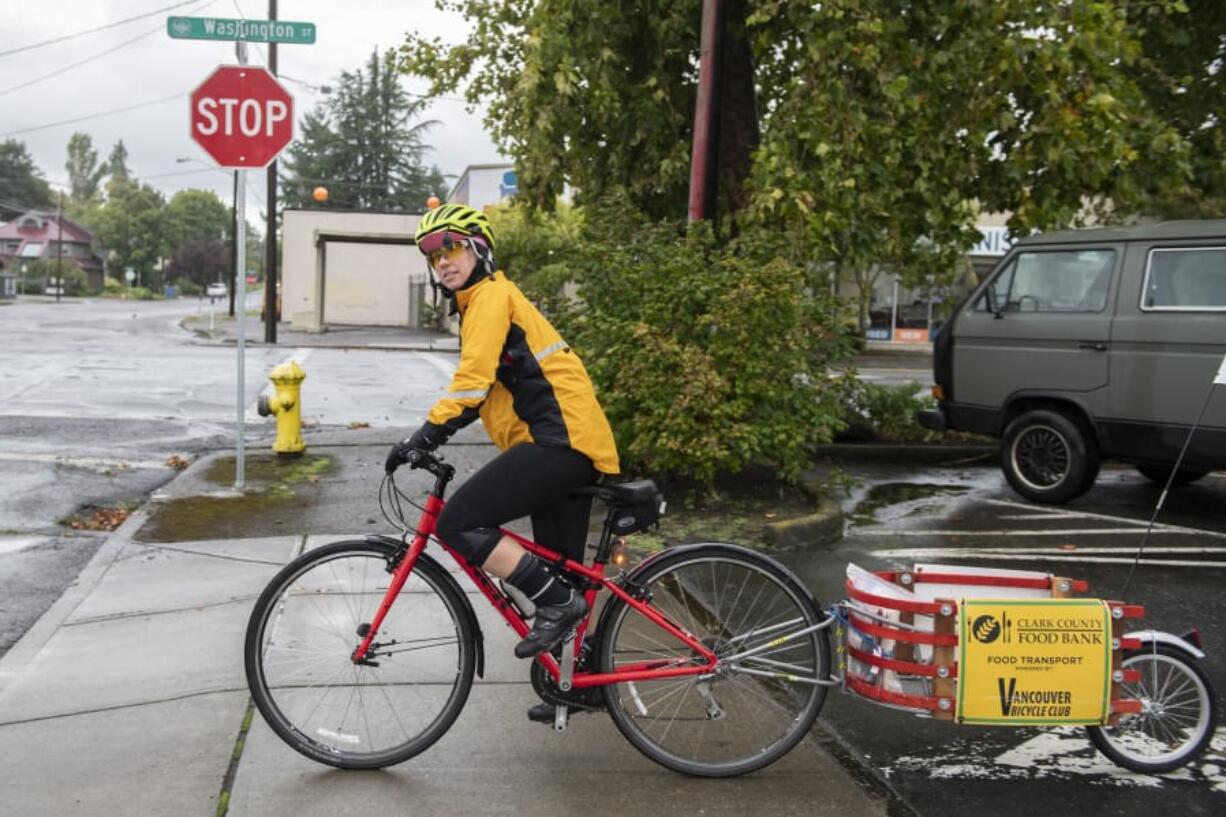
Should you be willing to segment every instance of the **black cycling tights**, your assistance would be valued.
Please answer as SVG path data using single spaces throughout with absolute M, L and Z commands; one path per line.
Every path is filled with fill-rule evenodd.
M 498 527 L 518 518 L 531 515 L 534 542 L 582 562 L 592 500 L 590 496 L 570 497 L 570 491 L 594 483 L 599 474 L 586 456 L 572 449 L 547 447 L 534 444 L 520 444 L 504 452 L 480 469 L 461 485 L 448 500 L 436 523 L 439 537 L 473 565 L 483 564 L 501 537 Z

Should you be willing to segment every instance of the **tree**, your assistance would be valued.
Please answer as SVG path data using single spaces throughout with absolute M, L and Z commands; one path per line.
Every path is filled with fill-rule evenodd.
M 5 206 L 15 210 L 46 208 L 53 206 L 53 199 L 50 187 L 22 142 L 10 139 L 0 143 L 0 196 Z
M 411 98 L 401 86 L 393 50 L 381 55 L 373 51 L 365 69 L 342 73 L 332 96 L 302 119 L 302 139 L 290 147 L 283 163 L 284 200 L 287 207 L 313 207 L 312 190 L 321 185 L 329 188 L 329 206 L 340 208 L 421 211 L 427 198 L 445 188 L 443 178 L 436 167 L 427 169 L 422 158 L 428 149 L 423 137 L 434 121 L 416 121 L 427 103 Z
M 956 258 L 977 238 L 972 228 L 980 210 L 1011 213 L 1009 224 L 1015 234 L 1081 223 L 1091 211 L 1101 219 L 1118 219 L 1153 205 L 1144 187 L 1184 182 L 1186 147 L 1176 131 L 1146 103 L 1135 77 L 1141 54 L 1138 30 L 1111 4 L 1080 2 L 1038 4 L 1025 0 L 981 4 L 950 1 L 900 4 L 895 0 L 834 0 L 815 12 L 810 6 L 762 4 L 751 20 L 762 39 L 773 44 L 778 58 L 763 66 L 758 76 L 767 102 L 766 137 L 755 163 L 755 219 L 801 239 L 795 248 L 842 276 L 888 267 L 912 285 L 954 274 Z M 862 315 L 869 287 L 862 285 Z
M 175 248 L 172 259 L 167 269 L 167 278 L 172 281 L 186 279 L 203 286 L 216 280 L 230 282 L 230 246 L 227 242 L 215 239 L 211 240 L 190 239 L 181 243 Z
M 124 180 L 130 179 L 131 175 L 130 171 L 127 165 L 128 152 L 121 139 L 116 142 L 106 164 L 106 175 L 109 175 L 111 179 Z
M 1144 56 L 1139 64 L 1138 84 L 1155 113 L 1174 127 L 1189 147 L 1191 174 L 1187 184 L 1173 185 L 1165 178 L 1145 190 L 1157 200 L 1156 214 L 1169 218 L 1209 218 L 1226 216 L 1226 137 L 1220 124 L 1226 121 L 1226 71 L 1222 70 L 1226 49 L 1226 5 L 1213 0 L 1185 0 L 1187 13 L 1170 13 L 1165 7 L 1120 2 L 1131 24 L 1142 31 L 1140 40 Z
M 159 279 L 154 274 L 158 260 L 169 254 L 165 226 L 165 203 L 162 195 L 154 189 L 125 178 L 113 178 L 108 182 L 106 202 L 98 211 L 94 228 L 98 242 L 113 254 L 111 268 L 122 271 L 131 266 L 139 273 L 142 281 L 157 284 Z
M 80 132 L 74 132 L 67 145 L 67 159 L 65 167 L 68 173 L 70 186 L 70 201 L 74 204 L 85 204 L 96 200 L 99 196 L 99 185 L 107 170 L 106 166 L 99 166 L 97 151 L 93 149 L 91 137 L 87 134 Z
M 680 217 L 684 212 L 689 171 L 701 1 L 646 0 L 629 13 L 625 4 L 586 0 L 436 0 L 437 7 L 465 16 L 471 31 L 454 47 L 410 33 L 402 50 L 404 71 L 430 79 L 432 95 L 462 91 L 471 105 L 487 105 L 484 122 L 501 150 L 516 159 L 521 199 L 550 210 L 568 182 L 575 188 L 577 202 L 593 201 L 618 188 L 626 189 L 633 203 L 655 217 Z
M 212 191 L 188 189 L 177 191 L 166 206 L 166 239 L 172 252 L 183 243 L 190 241 L 221 240 L 228 235 L 231 224 L 230 209 Z

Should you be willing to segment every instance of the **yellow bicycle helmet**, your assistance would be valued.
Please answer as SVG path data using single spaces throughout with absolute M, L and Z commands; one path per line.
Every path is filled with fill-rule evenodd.
M 427 255 L 433 251 L 463 239 L 475 239 L 491 251 L 494 249 L 495 241 L 488 217 L 480 210 L 461 204 L 448 204 L 427 211 L 419 223 L 415 235 L 415 240 L 421 252 Z

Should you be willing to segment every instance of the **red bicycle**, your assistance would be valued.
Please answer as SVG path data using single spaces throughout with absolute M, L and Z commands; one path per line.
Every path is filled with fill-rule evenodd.
M 767 766 L 791 750 L 810 729 L 833 681 L 827 630 L 833 621 L 789 570 L 761 554 L 735 545 L 708 543 L 670 548 L 627 570 L 605 574 L 619 534 L 634 526 L 635 510 L 660 499 L 653 482 L 643 481 L 584 489 L 609 506 L 593 563 L 590 568 L 507 531 L 528 550 L 552 562 L 585 596 L 593 612 L 555 652 L 537 656 L 532 672 L 535 687 L 554 701 L 582 689 L 600 697 L 623 735 L 650 759 L 681 773 L 711 777 L 739 775 Z M 483 675 L 483 636 L 475 612 L 454 576 L 426 551 L 455 468 L 426 453 L 410 462 L 436 477 L 415 528 L 404 526 L 400 500 L 409 500 L 388 477 L 379 495 L 386 516 L 405 528 L 401 539 L 379 536 L 331 543 L 304 553 L 280 570 L 258 599 L 249 622 L 245 646 L 246 673 L 253 700 L 272 729 L 295 750 L 319 762 L 343 768 L 375 769 L 404 761 L 427 749 L 447 731 L 463 709 L 475 675 Z M 502 587 L 435 538 L 520 638 L 530 630 L 527 617 Z M 558 708 L 554 728 L 566 728 L 567 707 Z

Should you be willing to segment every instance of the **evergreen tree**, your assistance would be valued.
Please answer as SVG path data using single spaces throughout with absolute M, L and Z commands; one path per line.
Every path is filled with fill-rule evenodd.
M 11 211 L 53 207 L 53 198 L 51 188 L 44 178 L 41 171 L 27 151 L 23 142 L 11 139 L 0 143 L 0 205 Z
M 114 145 L 111 153 L 106 165 L 106 174 L 113 180 L 128 180 L 132 177 L 127 164 L 128 152 L 121 139 Z
M 342 73 L 332 96 L 301 121 L 302 138 L 290 147 L 282 164 L 283 199 L 287 207 L 316 207 L 312 197 L 313 188 L 324 185 L 329 191 L 328 206 L 342 209 L 421 211 L 428 196 L 443 192 L 445 183 L 437 167 L 426 168 L 423 157 L 429 149 L 423 138 L 435 121 L 418 121 L 427 102 L 413 98 L 402 88 L 394 50 L 381 56 L 374 50 L 365 69 Z
M 67 147 L 67 159 L 65 167 L 68 173 L 70 186 L 70 199 L 73 204 L 81 205 L 99 198 L 99 185 L 107 170 L 105 165 L 99 166 L 97 151 L 93 149 L 91 137 L 87 133 L 76 132 L 70 137 Z

